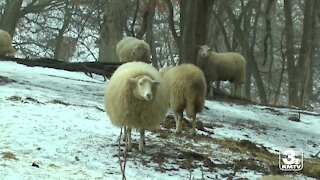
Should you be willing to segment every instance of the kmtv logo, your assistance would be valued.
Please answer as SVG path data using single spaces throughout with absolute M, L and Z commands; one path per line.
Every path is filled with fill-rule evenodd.
M 287 148 L 289 149 L 285 149 L 279 152 L 279 166 L 280 170 L 285 171 L 299 171 L 303 169 L 303 152 L 301 149 L 293 148 Z

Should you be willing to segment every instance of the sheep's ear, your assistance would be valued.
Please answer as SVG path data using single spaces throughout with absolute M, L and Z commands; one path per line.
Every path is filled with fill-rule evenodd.
M 151 80 L 152 84 L 155 85 L 159 85 L 161 83 L 157 82 L 159 81 Z
M 140 81 L 139 80 L 137 77 L 133 77 L 135 78 L 130 78 L 129 81 L 136 84 Z

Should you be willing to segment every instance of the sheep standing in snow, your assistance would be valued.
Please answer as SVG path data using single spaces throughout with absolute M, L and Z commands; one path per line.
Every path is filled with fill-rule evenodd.
M 0 29 L 0 56 L 9 56 L 14 57 L 15 50 L 12 46 L 12 42 L 11 37 L 9 33 L 5 31 Z
M 117 43 L 116 50 L 116 52 L 119 58 L 120 62 L 143 61 L 141 62 L 149 63 L 150 61 L 150 46 L 145 41 L 132 37 L 126 37 Z
M 178 66 L 170 68 L 165 68 L 160 71 L 162 74 L 164 80 L 168 85 L 170 92 L 170 106 L 174 113 L 176 124 L 176 133 L 181 133 L 182 129 L 181 121 L 183 116 L 183 111 L 186 110 L 186 114 L 192 119 L 192 134 L 196 134 L 196 114 L 202 111 L 204 106 L 205 99 L 206 93 L 206 82 L 205 77 L 202 71 L 197 66 L 190 64 L 183 64 Z
M 123 64 L 114 72 L 104 93 L 104 100 L 105 110 L 109 116 L 113 124 L 118 127 L 125 126 L 126 128 L 125 135 L 127 139 L 127 147 L 130 151 L 132 147 L 131 140 L 131 129 L 134 128 L 140 130 L 139 150 L 144 150 L 144 133 L 146 129 L 149 130 L 157 128 L 164 120 L 169 104 L 169 90 L 167 86 L 163 81 L 160 73 L 155 68 L 148 64 L 141 62 L 130 62 Z
M 246 66 L 246 62 L 243 56 L 237 53 L 231 52 L 223 53 L 219 53 L 213 52 L 209 46 L 203 45 L 202 47 L 201 45 L 197 54 L 197 66 L 201 68 L 205 75 L 208 87 L 208 92 L 210 95 L 210 86 L 212 82 L 220 80 L 225 81 L 227 80 L 234 84 L 234 94 L 239 93 L 240 87 L 244 83 L 245 79 Z

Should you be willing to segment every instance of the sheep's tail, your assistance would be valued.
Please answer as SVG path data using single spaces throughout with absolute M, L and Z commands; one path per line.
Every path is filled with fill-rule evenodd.
M 204 97 L 196 96 L 192 96 L 194 97 L 190 97 L 187 102 L 186 107 L 186 111 L 187 115 L 191 118 L 196 118 L 196 114 L 202 111 L 204 107 L 205 95 Z
M 193 135 L 196 134 L 196 115 L 197 113 L 202 111 L 204 104 L 204 98 L 200 98 L 200 97 L 193 96 L 193 98 L 190 98 L 188 102 L 187 103 L 186 108 L 186 112 L 189 117 L 190 118 L 191 118 L 192 129 L 192 133 Z
M 204 106 L 205 99 L 207 91 L 207 88 L 205 79 L 203 79 L 201 83 L 201 81 L 198 81 L 194 82 L 190 88 L 191 90 L 187 99 L 187 104 L 186 111 L 188 116 L 188 111 L 189 111 L 190 115 L 189 117 L 191 117 L 196 116 L 192 114 L 194 113 L 195 114 L 200 112 L 203 110 Z M 189 108 L 190 110 L 188 110 Z
M 195 104 L 194 100 L 189 100 L 186 105 L 186 113 L 189 117 L 193 119 L 194 118 L 196 117 L 196 113 L 195 109 L 196 111 Z

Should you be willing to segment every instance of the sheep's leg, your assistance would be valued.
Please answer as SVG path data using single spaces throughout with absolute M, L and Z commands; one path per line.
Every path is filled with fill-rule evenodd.
M 189 118 L 191 118 L 191 122 L 192 128 L 191 133 L 192 135 L 196 134 L 196 109 L 195 104 L 197 104 L 199 103 L 194 100 L 191 100 L 187 103 L 186 112 Z
M 236 87 L 234 83 L 231 83 L 231 95 L 235 96 L 236 94 Z
M 215 83 L 217 89 L 220 90 L 221 81 L 219 80 L 218 79 Z
M 233 95 L 239 97 L 243 97 L 242 93 L 242 89 L 241 85 L 234 83 L 233 87 L 234 85 L 234 90 Z
M 123 132 L 121 138 L 123 141 L 126 141 L 127 135 L 127 128 L 124 124 L 123 128 Z
M 236 83 L 235 85 L 235 96 L 240 97 L 240 91 L 238 90 L 240 90 L 238 85 Z
M 213 82 L 212 81 L 208 81 L 206 82 L 207 86 L 207 97 L 213 97 L 213 89 L 212 92 L 212 96 L 211 94 L 211 90 L 213 87 L 212 86 Z
M 174 115 L 176 123 L 176 129 L 175 133 L 178 134 L 182 132 L 182 125 L 181 121 L 182 117 L 182 113 L 175 113 Z
M 128 151 L 131 151 L 132 147 L 131 134 L 131 128 L 129 127 L 127 127 L 126 134 L 127 138 L 126 139 L 126 147 Z
M 210 81 L 207 81 L 206 85 L 207 83 L 207 97 L 210 97 L 210 93 L 211 89 Z
M 139 151 L 144 151 L 145 136 L 145 131 L 146 130 L 142 129 L 141 128 L 140 133 L 139 147 Z
M 196 116 L 195 114 L 192 118 L 192 132 L 191 130 L 192 135 L 195 135 L 196 133 Z
M 244 85 L 243 84 L 239 84 L 238 86 L 237 84 L 238 96 L 242 98 L 244 97 Z
M 195 112 L 194 104 L 192 103 L 193 104 L 189 104 L 187 107 L 187 114 L 191 119 L 191 124 L 192 128 L 191 130 L 191 134 L 194 135 L 196 134 L 197 123 L 197 119 L 196 118 L 197 114 Z
M 235 84 L 237 83 L 232 83 L 231 90 L 231 94 L 234 96 L 240 97 L 240 90 L 239 92 L 240 88 L 239 90 L 239 85 Z

